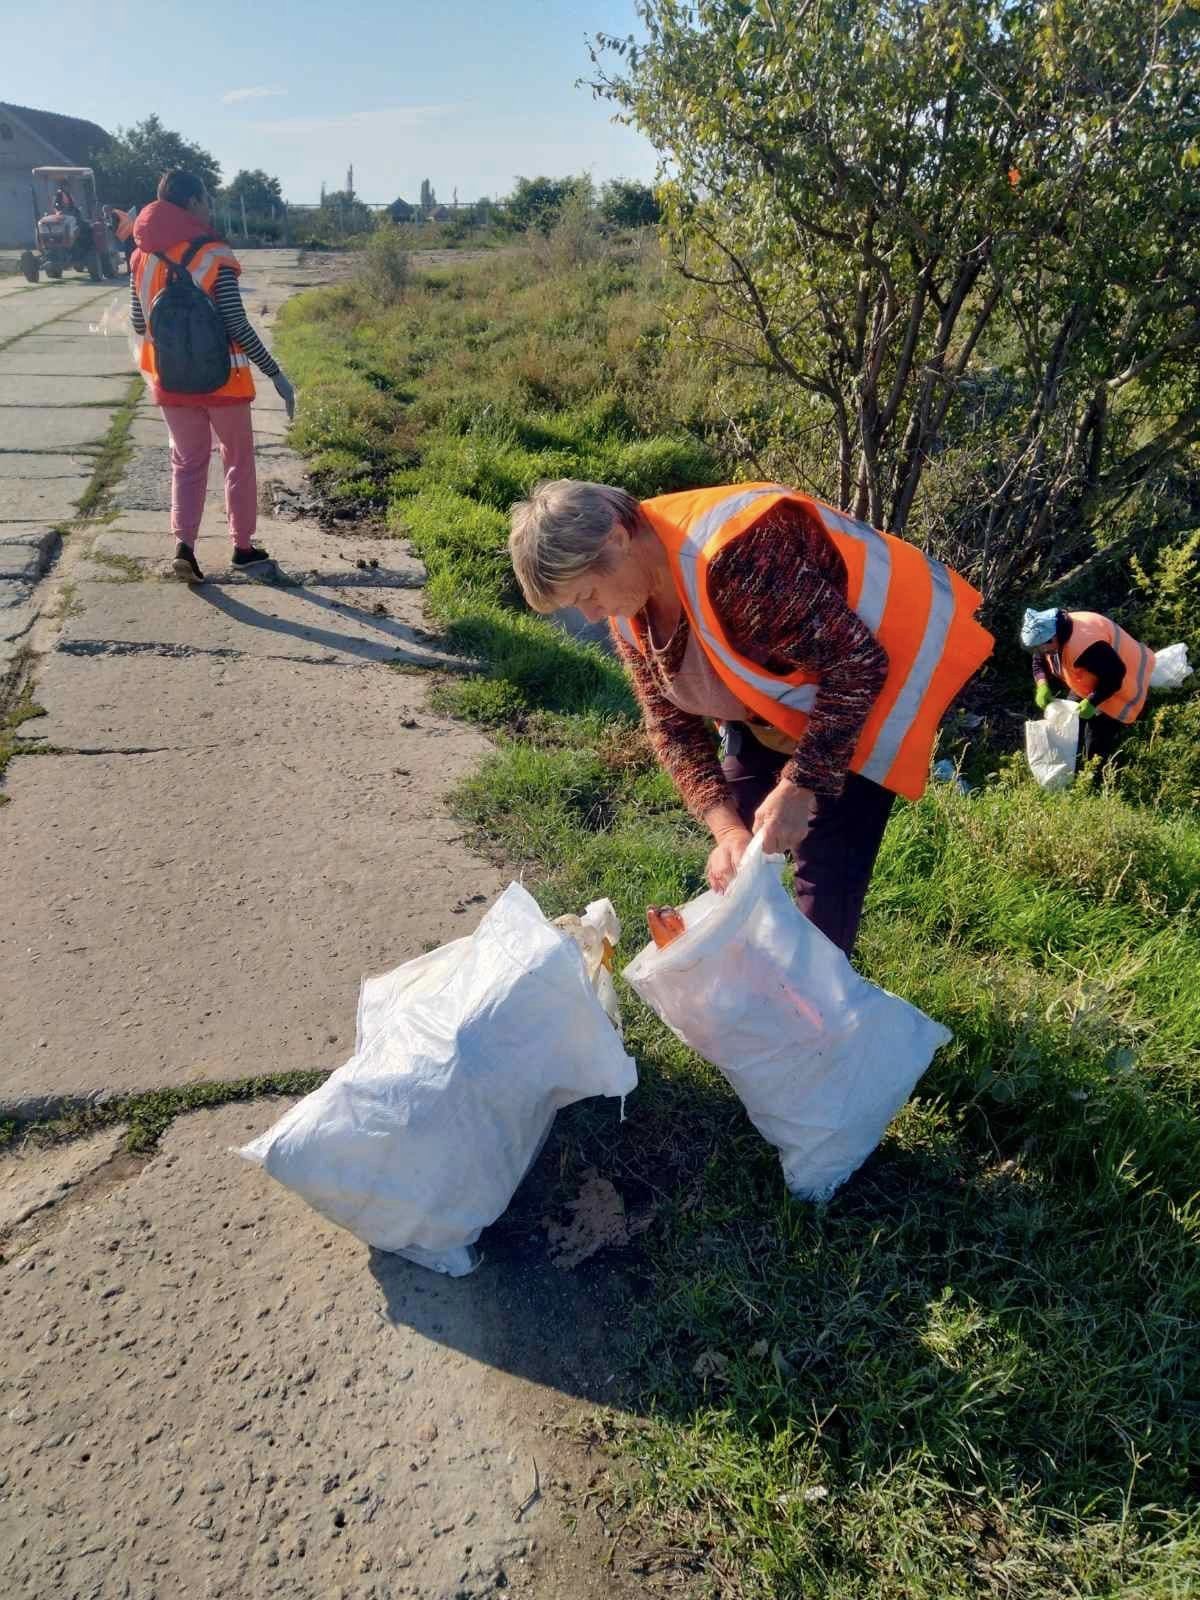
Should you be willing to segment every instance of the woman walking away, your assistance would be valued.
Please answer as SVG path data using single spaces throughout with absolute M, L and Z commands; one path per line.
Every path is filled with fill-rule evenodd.
M 590 622 L 610 618 L 616 647 L 631 676 L 651 744 L 690 809 L 714 836 L 706 874 L 713 889 L 725 892 L 753 835 L 761 832 L 765 851 L 792 855 L 798 906 L 843 952 L 851 953 L 871 873 L 896 794 L 916 799 L 925 787 L 938 726 L 950 702 L 990 653 L 994 641 L 973 617 L 981 596 L 962 578 L 902 539 L 883 534 L 796 491 L 769 484 L 741 484 L 665 495 L 640 503 L 620 488 L 563 479 L 539 485 L 512 512 L 511 556 L 525 598 L 540 613 L 575 605 Z M 710 729 L 714 722 L 722 733 L 720 759 Z
M 291 418 L 295 407 L 294 390 L 248 320 L 237 281 L 241 268 L 231 248 L 213 232 L 208 197 L 202 180 L 187 171 L 173 169 L 159 180 L 158 199 L 138 212 L 133 231 L 136 247 L 131 260 L 131 319 L 142 340 L 140 365 L 149 382 L 152 400 L 161 407 L 171 443 L 172 481 L 171 527 L 177 543 L 173 565 L 176 576 L 191 584 L 205 581 L 193 550 L 202 519 L 213 436 L 218 440 L 224 467 L 226 513 L 234 546 L 232 567 L 255 576 L 269 576 L 274 567 L 268 552 L 254 543 L 257 519 L 257 491 L 251 404 L 256 394 L 249 362 L 272 380 Z M 164 290 L 184 284 L 181 268 L 189 275 L 195 290 L 164 296 Z M 176 384 L 174 391 L 160 380 L 160 372 Z M 210 310 L 195 289 L 212 301 Z

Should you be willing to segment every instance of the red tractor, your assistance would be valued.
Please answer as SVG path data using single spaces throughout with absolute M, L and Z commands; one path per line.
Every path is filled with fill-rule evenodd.
M 93 281 L 117 276 L 122 253 L 97 200 L 94 172 L 87 167 L 41 167 L 33 169 L 32 197 L 36 247 L 21 254 L 20 265 L 27 282 L 36 283 L 42 270 L 51 279 L 61 279 L 67 269 L 88 273 Z

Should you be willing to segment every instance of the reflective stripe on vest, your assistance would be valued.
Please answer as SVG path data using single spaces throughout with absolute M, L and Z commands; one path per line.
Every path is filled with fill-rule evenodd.
M 922 641 L 893 705 L 867 751 L 860 752 L 860 773 L 878 783 L 884 783 L 920 708 L 943 649 L 954 612 L 954 600 L 948 575 L 942 564 L 927 557 L 933 585 L 932 602 Z M 790 492 L 781 486 L 774 485 L 732 495 L 706 511 L 689 530 L 680 553 L 680 563 L 703 644 L 715 659 L 781 704 L 804 714 L 810 713 L 816 697 L 816 684 L 792 685 L 767 673 L 750 671 L 730 653 L 708 625 L 700 601 L 698 562 L 703 549 L 726 521 L 749 507 L 756 498 Z M 864 546 L 863 576 L 859 592 L 851 601 L 852 608 L 872 633 L 878 633 L 886 605 L 893 566 L 886 539 L 874 528 L 814 502 L 824 522 Z
M 1136 651 L 1137 662 L 1135 687 L 1132 693 L 1109 714 L 1116 720 L 1122 722 L 1134 720 L 1145 701 L 1154 659 L 1153 653 L 1139 641 L 1135 640 L 1114 623 L 1114 646 L 1123 659 L 1125 655 L 1124 645 Z
M 723 633 L 707 592 L 707 565 L 723 547 L 753 525 L 755 504 L 786 496 L 816 517 L 845 561 L 848 605 L 889 653 L 889 675 L 854 752 L 851 769 L 884 786 L 915 798 L 925 785 L 938 719 L 951 699 L 990 653 L 994 641 L 973 617 L 979 594 L 942 564 L 910 545 L 784 486 L 760 485 L 694 492 L 700 507 L 688 506 L 689 494 L 661 498 L 685 503 L 659 511 L 654 501 L 644 507 L 668 548 L 688 617 L 706 654 L 732 692 L 745 701 L 752 694 L 779 708 L 781 719 L 775 723 L 764 706 L 746 703 L 784 732 L 801 738 L 820 685 L 811 677 L 799 682 L 772 674 L 737 653 Z M 636 626 L 625 619 L 614 619 L 619 638 L 643 652 Z M 906 601 L 911 605 L 912 627 L 905 631 Z
M 1103 702 L 1096 702 L 1097 709 L 1114 720 L 1128 724 L 1136 720 L 1144 705 L 1155 660 L 1154 652 L 1130 635 L 1112 620 L 1097 613 L 1085 612 L 1070 612 L 1072 627 L 1071 637 L 1061 651 L 1061 677 L 1071 689 L 1082 697 L 1090 697 L 1096 687 L 1094 675 L 1078 665 L 1080 657 L 1095 643 L 1102 642 L 1110 645 L 1125 666 L 1125 675 L 1119 688 Z

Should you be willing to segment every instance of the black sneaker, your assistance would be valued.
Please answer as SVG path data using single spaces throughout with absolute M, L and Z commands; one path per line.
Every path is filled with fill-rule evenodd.
M 263 548 L 252 545 L 249 549 L 235 548 L 232 559 L 233 569 L 260 574 L 275 565 L 273 559 Z
M 199 567 L 193 549 L 181 541 L 177 543 L 173 566 L 173 572 L 178 579 L 189 584 L 198 584 L 205 581 L 203 573 Z

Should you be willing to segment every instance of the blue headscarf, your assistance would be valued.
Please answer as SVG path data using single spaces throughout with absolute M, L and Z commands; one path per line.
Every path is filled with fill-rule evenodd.
M 1020 636 L 1022 647 L 1032 650 L 1041 647 L 1051 642 L 1056 635 L 1058 608 L 1053 608 L 1039 611 L 1029 608 L 1024 613 Z

